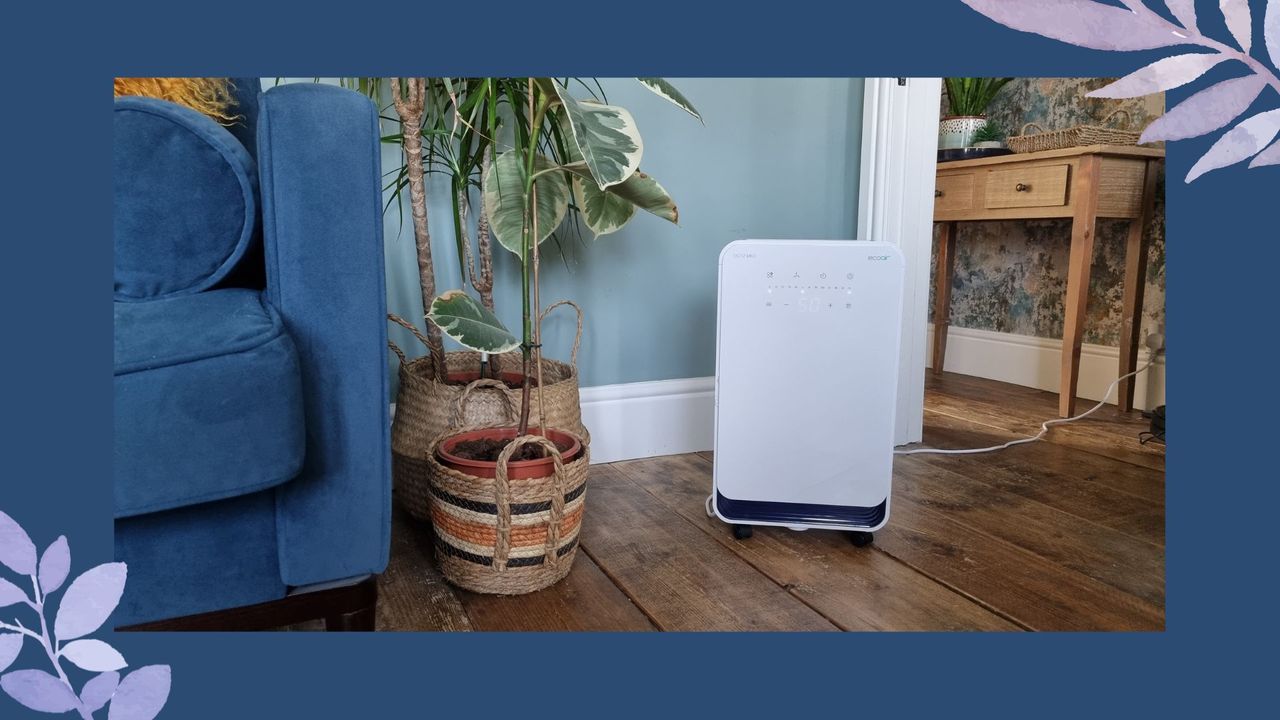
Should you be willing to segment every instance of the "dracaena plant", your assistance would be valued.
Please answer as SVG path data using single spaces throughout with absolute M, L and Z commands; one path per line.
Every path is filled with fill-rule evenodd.
M 599 237 L 619 230 L 641 209 L 673 223 L 678 221 L 677 206 L 658 182 L 639 169 L 644 145 L 631 113 L 624 108 L 593 100 L 578 100 L 570 93 L 566 81 L 550 78 L 527 78 L 516 91 L 510 82 L 501 83 L 510 103 L 523 103 L 525 112 L 516 116 L 515 146 L 495 152 L 496 134 L 488 135 L 488 160 L 483 163 L 482 184 L 483 213 L 489 230 L 500 245 L 520 258 L 522 289 L 522 325 L 519 339 L 498 320 L 493 311 L 462 290 L 450 290 L 431 302 L 428 317 L 444 333 L 466 347 L 485 353 L 501 353 L 521 348 L 523 387 L 518 434 L 527 433 L 530 410 L 530 360 L 540 367 L 539 330 L 534 321 L 538 299 L 538 248 L 563 222 L 573 206 L 589 230 Z M 661 78 L 638 78 L 644 86 L 701 120 L 691 103 L 672 85 Z M 496 129 L 458 103 L 455 115 L 474 118 L 469 124 L 489 132 Z M 496 93 L 499 83 L 493 82 L 490 91 Z
M 985 114 L 989 105 L 1002 88 L 1014 78 L 951 77 L 944 78 L 951 114 L 958 116 L 980 116 Z

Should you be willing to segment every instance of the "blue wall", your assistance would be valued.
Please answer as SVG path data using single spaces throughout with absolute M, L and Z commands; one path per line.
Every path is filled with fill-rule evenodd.
M 673 81 L 703 114 L 706 127 L 630 79 L 602 80 L 608 100 L 631 110 L 646 144 L 641 167 L 660 181 L 680 206 L 680 227 L 641 212 L 622 231 L 593 241 L 584 229 L 580 242 L 569 232 L 567 264 L 550 240 L 543 246 L 542 305 L 567 297 L 580 303 L 587 315 L 580 365 L 583 386 L 704 376 L 714 373 L 716 262 L 722 246 L 735 239 L 751 237 L 852 238 L 856 232 L 863 80 L 847 79 L 680 79 Z M 414 241 L 405 192 L 403 228 L 393 207 L 386 216 L 388 300 L 391 311 L 409 319 L 423 317 Z M 439 291 L 459 286 L 446 180 L 428 182 L 429 214 Z M 505 324 L 518 330 L 520 306 L 518 266 L 513 255 L 495 245 L 495 304 Z M 569 311 L 562 309 L 543 326 L 546 355 L 567 360 L 574 325 Z M 408 332 L 394 327 L 390 337 L 413 356 L 424 352 Z M 387 146 L 383 161 L 386 169 L 399 166 L 398 146 Z

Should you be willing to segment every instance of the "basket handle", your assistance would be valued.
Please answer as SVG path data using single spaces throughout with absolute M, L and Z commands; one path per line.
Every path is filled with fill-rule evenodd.
M 580 306 L 576 302 L 566 299 L 554 303 L 545 308 L 539 317 L 539 324 L 541 324 L 552 310 L 560 306 L 565 305 L 572 307 L 576 311 L 577 319 L 577 323 L 576 332 L 571 354 L 571 365 L 577 370 L 577 357 L 580 346 L 583 331 L 584 313 Z
M 1022 126 L 1019 135 L 1028 135 L 1027 130 L 1030 128 L 1034 128 L 1041 133 L 1046 132 L 1044 128 L 1040 125 L 1036 123 L 1032 122 L 1028 122 Z
M 452 427 L 460 426 L 465 415 L 466 406 L 472 394 L 476 389 L 487 387 L 498 388 L 500 396 L 508 411 L 508 419 L 514 420 L 518 412 L 510 393 L 506 392 L 507 387 L 502 381 L 489 378 L 480 378 L 466 385 L 455 402 L 450 421 Z
M 1125 129 L 1133 123 L 1132 116 L 1125 108 L 1117 108 L 1103 118 L 1102 118 L 1101 122 L 1105 124 L 1110 122 L 1114 116 L 1120 114 L 1124 115 L 1125 120 L 1123 126 L 1118 126 L 1118 129 Z
M 508 465 L 512 456 L 519 448 L 529 444 L 539 444 L 552 457 L 554 466 L 554 485 L 544 550 L 544 561 L 548 567 L 555 567 L 559 559 L 558 550 L 564 506 L 565 471 L 559 448 L 547 438 L 537 435 L 523 435 L 510 442 L 498 457 L 495 475 L 495 504 L 497 512 L 497 535 L 493 558 L 494 567 L 499 571 L 505 570 L 510 549 L 511 519 L 510 494 L 508 475 Z
M 413 324 L 402 318 L 394 314 L 388 313 L 387 319 L 403 327 L 408 330 L 421 342 L 423 346 L 429 349 L 430 345 L 427 338 Z
M 389 349 L 397 356 L 401 365 L 405 365 L 408 361 L 402 350 L 392 341 L 388 340 L 387 344 Z

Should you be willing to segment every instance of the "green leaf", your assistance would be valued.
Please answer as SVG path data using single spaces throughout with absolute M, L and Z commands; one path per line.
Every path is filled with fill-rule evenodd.
M 636 78 L 639 82 L 656 94 L 681 108 L 700 121 L 704 122 L 702 117 L 686 97 L 670 83 L 662 78 Z
M 515 254 L 520 255 L 523 238 L 525 170 L 523 154 L 515 150 L 502 153 L 494 157 L 483 178 L 483 195 L 484 205 L 490 224 L 490 229 L 501 245 Z M 537 189 L 538 244 L 542 242 L 556 230 L 567 212 L 570 190 L 565 176 L 547 157 L 536 155 L 534 165 L 535 177 L 534 184 Z
M 655 180 L 644 172 L 638 170 L 624 182 L 610 187 L 602 192 L 612 195 L 677 225 L 679 218 L 678 208 L 665 189 Z M 589 179 L 589 174 L 580 166 L 569 165 L 564 168 L 580 178 Z M 591 183 L 583 183 L 583 189 L 589 192 Z
M 579 101 L 573 98 L 561 84 L 554 81 L 553 85 L 562 103 L 574 142 L 598 186 L 603 189 L 621 182 L 627 178 L 638 168 L 643 151 L 643 143 L 632 117 L 625 108 L 588 101 Z
M 576 176 L 573 179 L 573 189 L 576 203 L 588 228 L 597 236 L 605 235 L 621 229 L 634 215 L 637 206 L 610 191 L 621 186 L 613 186 L 606 190 L 602 190 L 588 178 Z
M 434 299 L 427 317 L 440 328 L 443 333 L 466 347 L 479 352 L 500 353 L 515 349 L 520 343 L 502 324 L 494 314 L 462 290 L 451 290 Z

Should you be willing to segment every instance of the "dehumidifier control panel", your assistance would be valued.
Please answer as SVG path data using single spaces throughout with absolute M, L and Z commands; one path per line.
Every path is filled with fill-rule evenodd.
M 729 243 L 720 256 L 718 301 L 715 454 L 715 509 L 727 521 L 802 526 L 880 526 L 887 511 L 892 468 L 904 263 L 900 251 L 891 244 L 853 241 L 746 240 Z

